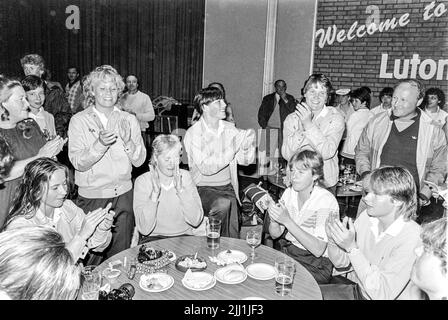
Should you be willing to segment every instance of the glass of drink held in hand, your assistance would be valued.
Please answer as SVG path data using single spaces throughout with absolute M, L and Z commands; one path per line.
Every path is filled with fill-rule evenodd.
M 214 249 L 218 249 L 220 244 L 221 221 L 221 220 L 211 218 L 207 221 L 206 226 L 206 230 L 207 242 L 208 248 Z
M 275 287 L 276 293 L 282 296 L 289 295 L 292 290 L 295 272 L 295 262 L 290 258 L 286 256 L 276 257 L 275 266 L 277 273 L 275 280 Z

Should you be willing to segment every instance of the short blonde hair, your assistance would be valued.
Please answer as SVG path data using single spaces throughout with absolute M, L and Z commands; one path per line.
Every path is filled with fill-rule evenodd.
M 375 194 L 382 195 L 388 195 L 395 200 L 401 201 L 403 204 L 399 212 L 403 217 L 405 221 L 415 220 L 417 212 L 417 191 L 415 182 L 413 177 L 409 170 L 403 167 L 393 166 L 386 166 L 375 169 L 370 176 L 370 188 Z
M 316 182 L 323 186 L 324 175 L 323 168 L 323 160 L 322 156 L 318 153 L 314 151 L 310 150 L 301 150 L 303 151 L 296 152 L 291 158 L 288 164 L 290 170 L 300 162 L 306 169 L 311 169 L 312 175 L 317 177 Z
M 441 265 L 443 274 L 447 274 L 447 244 L 446 240 L 447 234 L 447 218 L 445 212 L 445 216 L 439 219 L 422 225 L 421 239 L 425 250 L 429 251 L 439 258 L 441 261 Z
M 179 152 L 183 151 L 182 150 L 182 145 L 178 137 L 178 136 L 170 134 L 165 135 L 161 134 L 155 138 L 152 144 L 152 153 L 150 163 L 153 165 L 157 164 L 156 163 L 155 159 L 162 153 L 167 150 L 172 150 L 176 148 L 178 148 Z
M 97 80 L 102 80 L 102 81 L 111 79 L 116 84 L 118 92 L 118 98 L 120 97 L 125 87 L 123 79 L 116 69 L 109 65 L 103 65 L 96 68 L 87 75 L 83 81 L 83 92 L 85 99 L 85 107 L 95 106 L 94 85 Z
M 67 248 L 61 235 L 50 227 L 40 226 L 28 226 L 7 230 L 0 234 L 0 290 L 6 293 L 12 300 L 67 300 L 76 298 L 80 284 L 80 270 Z

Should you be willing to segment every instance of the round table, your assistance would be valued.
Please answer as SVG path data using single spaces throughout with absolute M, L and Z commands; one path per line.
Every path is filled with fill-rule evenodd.
M 175 263 L 171 262 L 168 267 L 168 272 L 174 279 L 174 285 L 166 291 L 155 293 L 146 292 L 140 288 L 139 283 L 141 274 L 137 273 L 132 281 L 128 278 L 123 266 L 115 267 L 122 271 L 116 282 L 111 289 L 117 288 L 124 283 L 131 283 L 135 288 L 134 300 L 237 300 L 249 297 L 259 297 L 271 300 L 322 300 L 320 288 L 312 276 L 303 266 L 296 262 L 296 274 L 294 280 L 293 289 L 290 295 L 283 297 L 275 293 L 275 280 L 256 280 L 248 276 L 244 282 L 237 284 L 224 284 L 217 281 L 213 288 L 203 291 L 195 291 L 185 288 L 181 281 L 185 274 L 175 268 Z M 221 237 L 219 249 L 214 250 L 207 247 L 206 237 L 186 236 L 182 237 L 176 237 L 150 242 L 145 244 L 159 250 L 167 249 L 174 252 L 177 257 L 198 252 L 198 256 L 205 258 L 207 265 L 205 272 L 213 274 L 220 266 L 210 261 L 209 256 L 214 256 L 224 250 L 239 250 L 245 253 L 248 257 L 247 261 L 243 264 L 246 268 L 251 262 L 250 254 L 251 250 L 245 240 Z M 284 254 L 270 247 L 262 245 L 256 248 L 256 256 L 254 263 L 261 262 L 273 265 L 276 257 Z M 118 260 L 123 261 L 127 256 L 127 268 L 131 260 L 137 257 L 140 245 L 123 251 L 110 258 L 97 267 L 101 272 L 108 267 L 109 263 Z

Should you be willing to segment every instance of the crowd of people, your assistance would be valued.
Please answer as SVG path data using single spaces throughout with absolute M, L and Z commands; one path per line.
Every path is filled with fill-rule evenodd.
M 183 140 L 174 134 L 160 135 L 150 142 L 146 131 L 155 114 L 150 97 L 139 90 L 138 78 L 133 73 L 124 78 L 111 65 L 98 66 L 81 79 L 79 68 L 71 66 L 67 69 L 68 82 L 64 89 L 60 84 L 45 79 L 45 64 L 42 56 L 31 54 L 20 59 L 25 75 L 21 81 L 0 76 L 0 244 L 0 296 L 13 299 L 72 299 L 79 288 L 79 264 L 96 265 L 130 246 L 136 237 L 139 244 L 180 235 L 205 236 L 205 223 L 210 217 L 222 220 L 221 236 L 239 238 L 241 200 L 237 166 L 256 163 L 257 137 L 254 129 L 237 129 L 223 84 L 215 82 L 198 91 L 194 98 L 195 114 Z M 287 165 L 287 187 L 278 203 L 272 201 L 268 207 L 268 232 L 276 241 L 277 248 L 300 262 L 320 284 L 324 299 L 342 297 L 345 291 L 332 287 L 344 273 L 344 283 L 359 294 L 350 298 L 374 299 L 421 298 L 423 290 L 431 299 L 448 297 L 446 261 L 446 214 L 436 221 L 421 226 L 416 219 L 427 205 L 438 197 L 426 181 L 442 187 L 447 179 L 447 114 L 442 109 L 445 103 L 444 93 L 435 87 L 425 91 L 419 81 L 407 79 L 398 82 L 395 88 L 384 88 L 380 93 L 381 105 L 371 109 L 371 90 L 367 87 L 334 90 L 329 77 L 313 73 L 304 84 L 301 101 L 286 93 L 286 81 L 276 80 L 274 92 L 263 99 L 258 116 L 260 127 L 278 132 L 278 144 L 282 159 Z M 338 203 L 335 197 L 341 158 L 355 165 L 365 191 L 355 220 L 340 217 Z M 180 169 L 182 153 L 187 153 L 189 170 Z M 143 174 L 134 177 L 133 169 L 148 166 Z M 333 107 L 328 104 L 334 92 L 337 98 Z

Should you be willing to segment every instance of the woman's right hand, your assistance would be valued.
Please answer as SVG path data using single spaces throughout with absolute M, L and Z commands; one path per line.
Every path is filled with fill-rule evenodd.
M 157 202 L 160 195 L 160 180 L 158 172 L 158 170 L 154 165 L 150 165 L 150 170 L 152 186 L 152 191 L 150 195 L 150 197 L 153 202 Z
M 99 208 L 87 214 L 86 215 L 84 219 L 80 229 L 79 234 L 83 239 L 87 241 L 92 235 L 94 232 L 96 228 L 106 217 L 112 205 L 110 202 L 105 208 Z
M 64 139 L 57 135 L 54 139 L 47 141 L 45 145 L 41 147 L 37 155 L 40 157 L 46 157 L 51 158 L 57 155 L 62 149 L 64 145 L 67 141 L 67 139 Z

